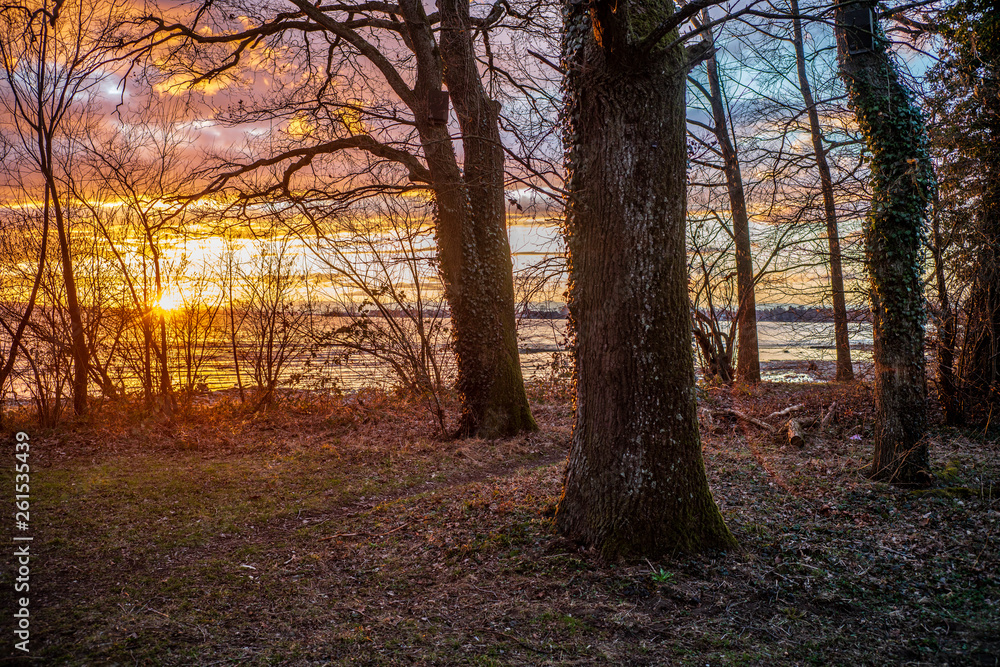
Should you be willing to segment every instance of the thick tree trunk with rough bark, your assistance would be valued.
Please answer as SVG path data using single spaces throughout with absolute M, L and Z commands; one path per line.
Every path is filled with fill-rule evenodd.
M 851 106 L 856 114 L 871 155 L 871 181 L 873 197 L 865 225 L 866 261 L 870 277 L 874 340 L 875 390 L 874 454 L 871 474 L 874 478 L 900 484 L 925 484 L 929 479 L 929 459 L 926 438 L 926 383 L 923 351 L 924 317 L 921 272 L 921 248 L 926 212 L 933 188 L 933 177 L 927 152 L 923 119 L 886 49 L 887 41 L 877 27 L 872 50 L 849 53 L 848 42 L 847 25 L 844 5 L 838 5 L 836 15 L 841 74 L 847 85 Z
M 797 16 L 799 11 L 797 0 L 789 0 L 793 17 L 793 42 L 796 54 L 796 62 L 800 89 L 809 119 L 811 138 L 821 186 L 830 255 L 829 260 L 837 362 L 836 381 L 848 382 L 854 379 L 850 347 L 843 275 L 842 257 L 832 177 L 823 143 L 823 136 L 818 113 L 807 74 L 801 22 Z
M 454 346 L 458 364 L 458 385 L 463 409 L 458 435 L 496 438 L 537 429 L 529 408 L 520 366 L 515 325 L 512 267 L 503 200 L 504 158 L 499 140 L 498 105 L 486 96 L 477 68 L 470 25 L 468 0 L 443 0 L 440 4 L 442 26 L 438 45 L 422 5 L 414 0 L 405 0 L 400 5 L 406 15 L 410 42 L 416 56 L 417 76 L 412 104 L 438 210 L 436 231 L 441 271 L 452 318 Z M 445 81 L 463 132 L 464 174 L 460 169 L 447 125 L 430 121 L 431 96 L 440 92 Z
M 659 556 L 669 553 L 732 548 L 735 544 L 709 491 L 701 452 L 696 411 L 685 254 L 685 189 L 686 171 L 684 86 L 688 63 L 683 48 L 663 49 L 677 34 L 669 34 L 658 44 L 645 48 L 641 39 L 672 15 L 672 3 L 631 0 L 597 0 L 593 5 L 567 4 L 565 39 L 568 199 L 566 230 L 570 256 L 570 309 L 575 341 L 577 393 L 576 422 L 563 494 L 556 517 L 557 527 L 570 538 L 591 544 L 606 556 Z
M 706 61 L 714 129 L 723 158 L 733 229 L 733 235 L 736 257 L 737 291 L 738 304 L 737 321 L 738 340 L 736 380 L 753 383 L 760 382 L 760 369 L 756 314 L 754 273 L 748 215 L 738 155 L 730 134 L 718 72 L 717 59 L 713 56 Z
M 462 131 L 464 184 L 469 202 L 467 230 L 462 237 L 472 242 L 462 248 L 461 268 L 456 295 L 460 312 L 451 304 L 457 332 L 456 345 L 459 362 L 459 390 L 465 398 L 460 433 L 488 437 L 507 436 L 537 428 L 529 408 L 520 365 L 516 332 L 515 303 L 511 255 L 506 226 L 504 191 L 504 154 L 499 131 L 499 103 L 489 98 L 483 87 L 472 42 L 473 27 L 469 16 L 469 0 L 438 0 L 441 17 L 440 50 L 444 68 L 444 77 Z

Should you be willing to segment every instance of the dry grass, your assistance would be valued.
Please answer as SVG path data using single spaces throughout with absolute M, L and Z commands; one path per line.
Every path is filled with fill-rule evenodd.
M 553 387 L 534 389 L 540 433 L 501 442 L 437 439 L 429 411 L 418 401 L 371 392 L 349 399 L 291 395 L 267 413 L 247 412 L 229 398 L 196 405 L 174 426 L 107 409 L 95 422 L 32 435 L 35 547 L 32 581 L 33 657 L 62 664 L 440 664 L 445 665 L 996 664 L 1000 653 L 1000 585 L 996 539 L 1000 510 L 990 485 L 1000 482 L 997 442 L 971 432 L 935 430 L 932 453 L 943 478 L 934 494 L 915 494 L 872 483 L 862 475 L 869 453 L 870 397 L 863 386 L 765 384 L 755 388 L 705 389 L 701 398 L 706 462 L 718 503 L 743 548 L 737 553 L 636 563 L 607 563 L 553 534 L 550 517 L 559 489 L 573 419 L 564 393 Z M 837 400 L 837 417 L 800 451 L 747 422 L 711 415 L 732 407 L 759 418 L 792 404 L 805 402 L 807 415 Z M 0 582 L 5 609 L 11 609 L 10 567 Z

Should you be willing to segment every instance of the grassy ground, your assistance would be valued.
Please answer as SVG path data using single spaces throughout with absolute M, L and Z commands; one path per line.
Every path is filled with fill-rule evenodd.
M 753 389 L 708 389 L 700 396 L 705 458 L 716 498 L 742 547 L 738 553 L 637 563 L 608 563 L 558 537 L 550 527 L 573 421 L 567 399 L 535 395 L 540 432 L 505 442 L 437 440 L 423 406 L 373 392 L 340 400 L 291 396 L 266 414 L 246 414 L 227 399 L 197 406 L 175 427 L 106 409 L 97 422 L 32 434 L 31 660 L 27 664 L 216 665 L 228 664 L 519 665 L 925 664 L 996 665 L 1000 659 L 1000 580 L 997 549 L 1000 448 L 980 433 L 936 429 L 930 446 L 940 480 L 931 492 L 913 493 L 866 481 L 862 470 L 870 455 L 870 397 L 864 387 L 765 384 Z M 728 407 L 761 419 L 787 405 L 805 403 L 801 414 L 816 417 L 835 400 L 839 406 L 826 430 L 815 428 L 801 451 L 748 422 L 721 413 Z M 1 608 L 14 609 L 12 567 L 0 579 Z M 13 654 L 10 613 L 4 612 L 4 655 Z M 12 471 L 4 471 L 5 498 L 11 496 Z

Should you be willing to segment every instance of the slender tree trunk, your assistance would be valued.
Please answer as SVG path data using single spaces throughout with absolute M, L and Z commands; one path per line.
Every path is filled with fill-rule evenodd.
M 597 0 L 592 4 L 567 4 L 565 35 L 568 198 L 566 231 L 570 255 L 570 308 L 576 360 L 576 421 L 563 494 L 556 517 L 557 526 L 566 536 L 593 545 L 606 556 L 651 556 L 731 547 L 735 544 L 712 497 L 704 470 L 696 413 L 685 241 L 686 204 L 685 85 L 688 62 L 684 49 L 662 47 L 676 37 L 676 31 L 644 49 L 641 39 L 672 15 L 672 3 Z
M 74 362 L 74 373 L 72 387 L 74 411 L 76 415 L 86 415 L 88 396 L 89 351 L 87 346 L 70 247 L 70 239 L 51 169 L 51 149 L 48 154 L 48 168 L 45 175 L 49 183 L 49 190 L 51 195 L 60 254 L 63 278 L 67 296 L 67 308 L 71 326 L 70 331 L 71 349 Z
M 157 315 L 160 342 L 158 357 L 160 367 L 159 382 L 163 413 L 172 421 L 175 409 L 169 365 L 166 318 L 161 307 Z M 147 229 L 147 237 L 153 257 L 154 282 L 158 305 L 163 297 L 162 277 L 159 253 Z
M 733 236 L 736 254 L 737 291 L 738 299 L 737 323 L 738 339 L 736 380 L 753 383 L 761 382 L 755 299 L 755 283 L 748 215 L 738 155 L 730 134 L 718 72 L 717 60 L 714 55 L 707 60 L 707 72 L 715 133 L 723 157 L 733 228 Z
M 807 74 L 802 32 L 801 20 L 797 18 L 799 10 L 797 0 L 789 0 L 793 17 L 793 38 L 800 89 L 809 119 L 811 139 L 820 179 L 829 247 L 830 274 L 837 360 L 836 380 L 840 382 L 851 382 L 854 378 L 851 355 L 843 278 L 842 257 L 832 177 L 823 143 L 823 136 L 818 113 Z
M 965 400 L 970 408 L 985 408 L 1000 403 L 1000 266 L 996 266 L 1000 259 L 994 249 L 987 247 L 1000 237 L 995 233 L 982 236 L 987 240 L 977 254 L 977 274 L 965 306 L 966 316 L 966 331 L 965 348 L 961 370 Z M 975 418 L 979 421 L 988 410 L 980 409 Z
M 483 90 L 473 47 L 468 0 L 442 0 L 439 4 L 442 21 L 439 50 L 435 45 L 434 36 L 422 6 L 414 0 L 404 0 L 400 5 L 408 20 L 409 38 L 417 60 L 417 78 L 414 90 L 416 123 L 431 176 L 437 207 L 437 237 L 440 265 L 452 318 L 453 338 L 458 365 L 458 389 L 462 399 L 462 415 L 458 435 L 495 438 L 538 429 L 529 408 L 520 365 L 515 327 L 512 265 L 503 204 L 504 163 L 498 123 L 498 106 Z M 464 173 L 460 170 L 447 125 L 430 120 L 430 97 L 441 90 L 442 81 L 446 81 L 463 132 Z
M 137 308 L 142 308 L 143 358 L 143 383 L 144 403 L 146 410 L 151 410 L 153 406 L 153 341 L 155 325 L 154 313 L 155 309 L 152 303 L 149 281 L 149 266 L 144 252 L 143 251 L 141 300 L 135 297 L 135 293 L 133 290 L 134 302 Z
M 143 383 L 144 403 L 147 409 L 151 409 L 153 400 L 152 385 L 152 336 L 153 322 L 152 311 L 151 309 L 143 315 L 143 361 L 144 365 L 143 372 Z
M 926 212 L 934 182 L 926 147 L 923 119 L 886 49 L 887 42 L 879 28 L 875 29 L 873 49 L 857 53 L 849 53 L 845 5 L 837 5 L 837 37 L 841 74 L 846 82 L 850 101 L 870 150 L 873 199 L 865 224 L 866 261 L 870 277 L 874 336 L 875 400 L 874 457 L 871 474 L 874 478 L 900 484 L 920 484 L 929 481 L 929 459 L 926 435 L 926 382 L 923 350 L 924 316 L 921 271 L 921 249 Z M 873 9 L 875 4 L 850 4 Z
M 233 295 L 234 280 L 232 271 L 234 259 L 232 255 L 227 255 L 226 276 L 226 285 L 228 301 L 228 312 L 229 318 L 231 351 L 237 382 L 238 389 L 241 403 L 245 403 L 245 393 L 242 381 L 239 360 L 237 344 L 237 326 L 235 320 L 234 300 Z
M 38 266 L 24 310 L 16 328 L 8 331 L 11 337 L 11 347 L 0 368 L 0 387 L 2 387 L 14 369 L 23 335 L 29 323 L 37 301 L 37 297 L 43 276 L 46 260 L 50 222 L 50 205 L 48 185 L 46 182 L 43 205 Z
M 957 337 L 956 330 L 955 314 L 952 308 L 945 274 L 943 253 L 944 249 L 944 240 L 940 228 L 939 211 L 937 193 L 935 193 L 932 217 L 932 253 L 935 265 L 935 277 L 938 296 L 938 321 L 937 366 L 938 394 L 948 426 L 962 424 L 963 418 L 954 369 L 954 356 Z

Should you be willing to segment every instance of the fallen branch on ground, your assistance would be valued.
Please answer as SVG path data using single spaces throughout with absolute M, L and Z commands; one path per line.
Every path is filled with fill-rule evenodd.
M 725 409 L 718 412 L 720 413 L 729 414 L 749 423 L 753 424 L 769 432 L 774 433 L 776 432 L 776 428 L 762 421 L 734 409 Z
M 832 418 L 836 411 L 837 406 L 837 402 L 835 400 L 830 406 L 826 414 L 821 417 L 820 424 L 821 428 L 825 429 L 829 424 Z
M 765 418 L 768 422 L 778 417 L 786 416 L 791 413 L 805 408 L 805 404 L 797 404 L 785 408 L 785 409 L 772 413 Z
M 412 522 L 406 522 L 385 533 L 379 534 L 372 534 L 367 532 L 349 533 L 340 533 L 322 538 L 318 541 L 326 541 L 343 537 L 354 537 L 361 536 L 373 538 L 385 537 L 386 536 L 396 532 L 409 525 Z
M 805 445 L 805 432 L 802 423 L 794 419 L 787 422 L 787 431 L 789 444 L 793 445 L 799 448 L 803 448 Z

